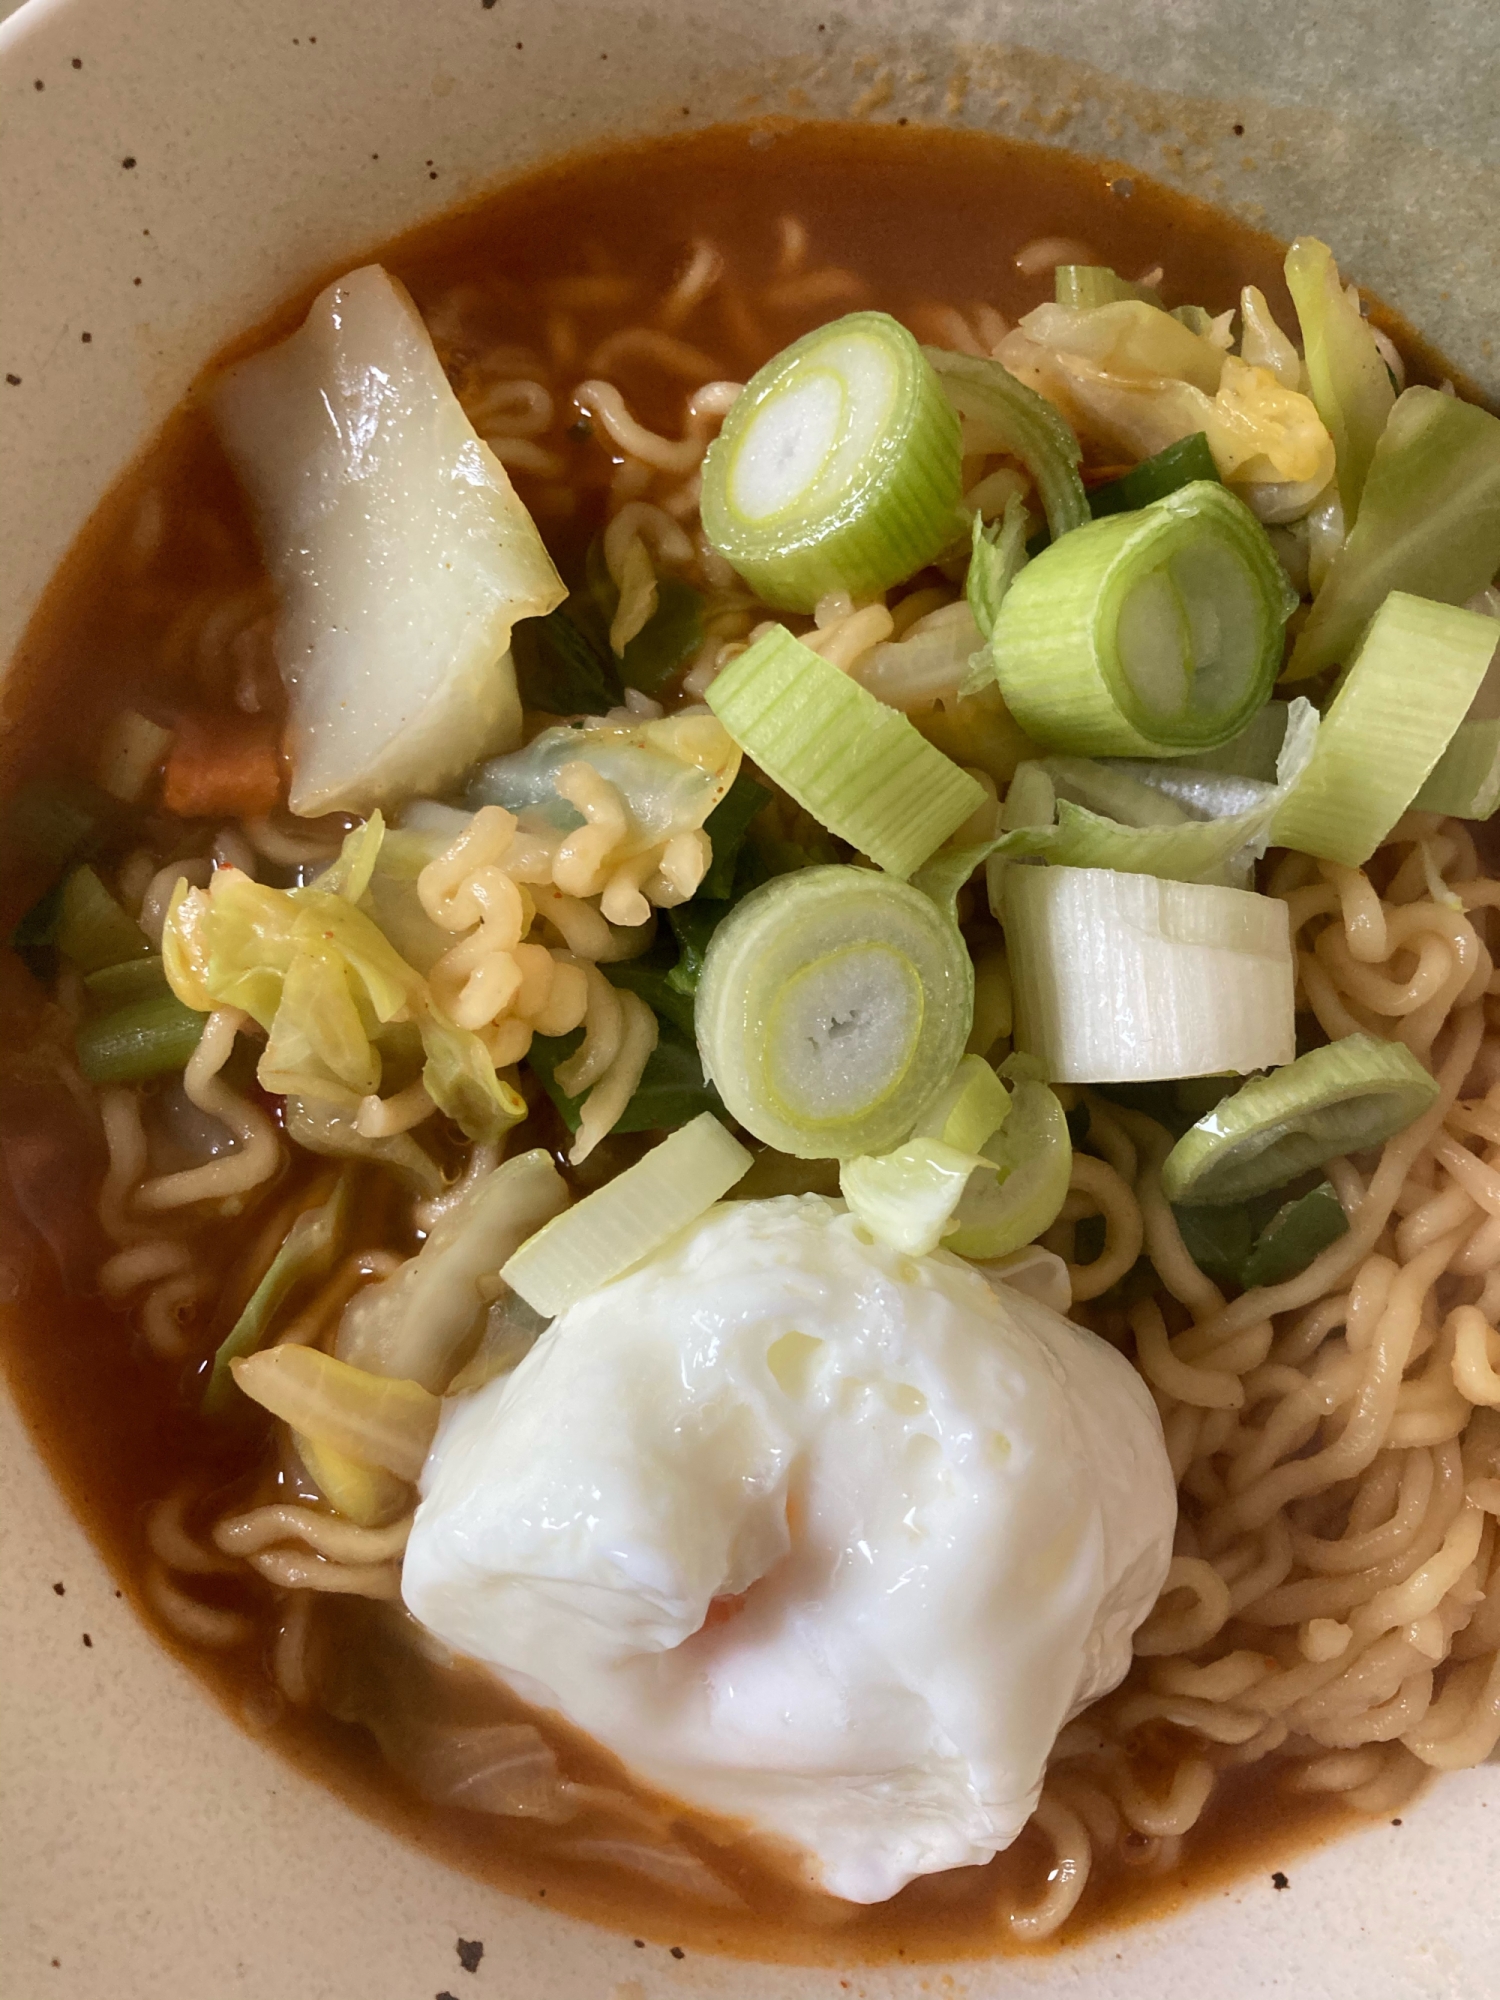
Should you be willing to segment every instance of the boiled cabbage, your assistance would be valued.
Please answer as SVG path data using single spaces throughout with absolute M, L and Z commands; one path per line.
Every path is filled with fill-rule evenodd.
M 275 648 L 290 697 L 291 808 L 294 813 L 360 812 L 449 786 L 474 760 L 520 741 L 520 707 L 508 645 L 516 620 L 552 610 L 566 594 L 533 523 L 497 458 L 478 437 L 455 397 L 410 296 L 377 265 L 348 274 L 317 297 L 302 327 L 282 343 L 231 368 L 214 393 L 212 407 L 218 430 L 252 501 L 263 551 L 280 597 Z

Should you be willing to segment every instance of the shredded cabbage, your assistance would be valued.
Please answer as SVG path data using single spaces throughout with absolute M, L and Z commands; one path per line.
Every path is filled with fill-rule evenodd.
M 1146 458 L 1194 432 L 1204 432 L 1220 475 L 1266 521 L 1286 521 L 1304 513 L 1335 474 L 1334 442 L 1309 397 L 1284 383 L 1285 356 L 1277 352 L 1275 368 L 1224 352 L 1214 339 L 1195 332 L 1172 315 L 1141 301 L 1123 301 L 1090 309 L 1043 305 L 1027 315 L 997 350 L 1005 366 L 1057 402 L 1075 424 L 1133 458 Z
M 435 1003 L 423 976 L 400 956 L 375 922 L 349 898 L 367 888 L 385 831 L 378 814 L 348 837 L 344 851 L 323 880 L 335 884 L 280 890 L 256 882 L 236 868 L 218 869 L 205 891 L 180 883 L 163 934 L 163 969 L 178 999 L 202 1012 L 225 1005 L 247 1012 L 268 1034 L 257 1075 L 268 1092 L 327 1102 L 350 1112 L 394 1074 L 400 1088 L 419 1072 L 430 1097 L 474 1140 L 493 1141 L 527 1114 L 523 1098 L 497 1075 L 484 1045 L 474 1033 L 456 1026 Z

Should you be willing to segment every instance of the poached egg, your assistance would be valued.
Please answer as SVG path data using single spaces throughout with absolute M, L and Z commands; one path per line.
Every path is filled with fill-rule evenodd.
M 525 1700 L 569 1718 L 653 1787 L 777 1841 L 808 1883 L 856 1903 L 882 1901 L 916 1875 L 987 1860 L 1016 1837 L 1035 1806 L 1052 1741 L 1069 1717 L 1124 1676 L 1133 1632 L 1158 1596 L 1170 1555 L 1177 1500 L 1156 1410 L 1143 1382 L 1119 1353 L 1054 1310 L 945 1253 L 915 1259 L 881 1246 L 838 1202 L 794 1196 L 720 1205 L 642 1264 L 562 1313 L 513 1373 L 449 1404 L 427 1462 L 402 1577 L 407 1607 L 451 1648 L 486 1664 Z

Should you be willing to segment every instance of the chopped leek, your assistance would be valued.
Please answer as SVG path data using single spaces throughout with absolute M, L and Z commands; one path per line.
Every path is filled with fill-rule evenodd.
M 751 1132 L 783 1152 L 806 1158 L 845 1158 L 888 1151 L 905 1139 L 962 1056 L 972 1022 L 974 969 L 952 919 L 917 888 L 869 870 L 825 865 L 779 877 L 748 894 L 716 929 L 696 992 L 696 1027 L 702 1058 L 732 1115 Z
M 1214 1206 L 1239 1202 L 1285 1183 L 1337 1156 L 1371 1149 L 1414 1122 L 1436 1099 L 1440 1086 L 1403 1045 L 1360 1033 L 1311 1051 L 1266 1076 L 1254 1078 L 1190 1128 L 1167 1155 L 1161 1181 L 1169 1201 Z
M 1003 1083 L 990 1064 L 977 1055 L 967 1054 L 960 1060 L 950 1081 L 912 1131 L 914 1138 L 934 1138 L 962 1151 L 978 1152 L 1010 1115 L 1011 1099 Z
M 1302 329 L 1306 374 L 1314 403 L 1335 444 L 1336 475 L 1346 523 L 1353 525 L 1373 453 L 1396 398 L 1391 378 L 1351 286 L 1346 292 L 1329 248 L 1316 238 L 1300 238 L 1292 244 L 1285 261 L 1285 274 Z
M 325 1500 L 338 1513 L 362 1527 L 381 1528 L 396 1520 L 412 1502 L 410 1484 L 380 1467 L 365 1464 L 299 1432 L 293 1437 L 302 1463 Z
M 953 1219 L 972 1174 L 988 1165 L 980 1156 L 932 1138 L 913 1138 L 891 1153 L 879 1156 L 860 1155 L 840 1165 L 840 1190 L 850 1210 L 878 1241 L 909 1255 L 926 1255 L 933 1251 L 953 1227 Z
M 1088 502 L 1077 470 L 1082 454 L 1076 436 L 1054 407 L 996 361 L 928 347 L 925 351 L 963 427 L 964 445 L 969 452 L 1008 452 L 1023 464 L 1033 479 L 1054 542 L 1089 520 Z
M 1247 1290 L 1279 1283 L 1303 1270 L 1319 1253 L 1348 1232 L 1349 1222 L 1333 1186 L 1324 1180 L 1306 1194 L 1283 1204 L 1266 1224 L 1244 1262 L 1239 1280 Z
M 125 960 L 86 975 L 83 982 L 90 999 L 103 1005 L 121 1005 L 170 992 L 159 954 L 148 957 Z
M 1393 591 L 1378 610 L 1323 720 L 1311 758 L 1272 823 L 1274 842 L 1356 868 L 1367 860 L 1414 799 L 1454 737 L 1482 683 L 1495 648 L 1496 622 L 1478 613 Z
M 988 645 L 1005 594 L 1026 560 L 1027 514 L 1022 502 L 1014 495 L 1008 499 L 1000 522 L 990 529 L 977 511 L 974 517 L 970 560 L 965 581 L 965 597 L 986 647 L 973 657 L 960 689 L 966 696 L 994 681 L 994 661 Z
M 205 1021 L 204 1014 L 187 1007 L 171 993 L 164 992 L 128 1003 L 103 1017 L 81 1024 L 75 1040 L 80 1066 L 88 1080 L 97 1085 L 135 1082 L 183 1069 L 199 1044 Z
M 217 1349 L 203 1397 L 204 1415 L 223 1416 L 233 1405 L 231 1366 L 262 1347 L 276 1314 L 296 1285 L 327 1273 L 343 1244 L 348 1222 L 352 1188 L 351 1174 L 342 1172 L 324 1202 L 297 1215 L 273 1260 L 235 1324 Z
M 955 1211 L 953 1227 L 943 1239 L 944 1247 L 967 1258 L 988 1261 L 1006 1257 L 1035 1240 L 1056 1220 L 1069 1190 L 1073 1152 L 1065 1114 L 1057 1095 L 1042 1082 L 1021 1076 L 1014 1085 L 1010 1115 L 979 1151 L 997 1172 L 978 1172 L 972 1176 Z
M 1500 807 L 1500 720 L 1470 720 L 1462 724 L 1412 802 L 1415 809 L 1475 820 L 1489 819 Z
M 1160 306 L 1160 296 L 1155 287 L 1137 284 L 1121 278 L 1111 267 L 1061 264 L 1054 269 L 1055 300 L 1060 306 L 1087 309 L 1129 299 L 1140 300 Z
M 1295 1050 L 1294 970 L 1285 903 L 1248 892 L 1107 870 L 1017 865 L 1004 870 L 1003 905 L 1016 1010 L 1016 1047 L 1037 1058 L 1052 1082 L 1141 1081 L 1253 1070 L 1289 1061 Z
M 920 736 L 910 722 L 778 626 L 726 667 L 709 689 L 707 700 L 732 737 L 767 775 L 820 822 L 894 875 L 907 877 L 984 802 L 984 789 Z
M 1285 740 L 1288 722 L 1288 703 L 1273 700 L 1260 708 L 1241 732 L 1216 749 L 1186 753 L 1170 761 L 1181 767 L 1264 782 L 1275 782 L 1278 757 Z
M 706 536 L 766 604 L 809 612 L 823 594 L 841 589 L 856 598 L 880 592 L 924 566 L 953 541 L 958 525 L 961 465 L 958 424 L 921 349 L 907 331 L 885 313 L 857 312 L 805 335 L 760 369 L 736 400 L 704 462 L 701 514 Z
M 414 1382 L 376 1376 L 311 1347 L 283 1344 L 231 1362 L 233 1379 L 242 1392 L 290 1425 L 295 1432 L 362 1464 L 380 1468 L 409 1483 L 418 1479 L 441 1413 L 441 1400 Z
M 1500 420 L 1477 406 L 1426 387 L 1412 387 L 1397 400 L 1374 451 L 1361 498 L 1359 518 L 1334 558 L 1295 644 L 1285 678 L 1292 681 L 1348 661 L 1370 619 L 1390 592 L 1397 590 L 1460 605 L 1487 586 L 1500 568 Z
M 1110 483 L 1094 488 L 1089 495 L 1089 509 L 1095 519 L 1123 512 L 1136 511 L 1197 480 L 1218 481 L 1219 473 L 1205 433 L 1199 431 L 1176 441 Z
M 1223 486 L 1200 480 L 1135 513 L 1110 516 L 1074 533 L 1041 554 L 1015 579 L 1003 601 L 991 640 L 1001 692 L 1018 721 L 1039 743 L 1080 753 L 1155 756 L 1221 745 L 1239 733 L 1268 696 L 1280 663 L 1284 625 L 1296 603 L 1261 525 Z
M 147 959 L 153 954 L 151 944 L 142 930 L 105 887 L 93 868 L 85 864 L 75 869 L 62 884 L 53 940 L 64 957 L 86 974 L 135 959 Z
M 547 1152 L 538 1148 L 504 1162 L 478 1181 L 434 1225 L 417 1255 L 405 1261 L 389 1278 L 358 1293 L 344 1310 L 334 1350 L 339 1358 L 377 1374 L 413 1380 L 440 1394 L 479 1335 L 486 1308 L 478 1288 L 480 1279 L 497 1272 L 519 1245 L 566 1207 L 569 1193 Z
M 501 1276 L 534 1310 L 552 1317 L 635 1266 L 719 1201 L 751 1167 L 752 1155 L 706 1112 L 665 1139 L 640 1160 L 544 1226 L 517 1249 L 502 1267 Z

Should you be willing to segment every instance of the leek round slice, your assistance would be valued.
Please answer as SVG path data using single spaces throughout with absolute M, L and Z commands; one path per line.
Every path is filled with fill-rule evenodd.
M 765 603 L 786 610 L 811 611 L 824 593 L 841 589 L 856 598 L 880 592 L 932 561 L 960 532 L 961 458 L 958 421 L 918 343 L 897 321 L 880 312 L 859 312 L 812 331 L 765 364 L 734 403 L 704 463 L 700 518 L 710 540 Z
M 753 1156 L 707 1111 L 674 1132 L 640 1160 L 537 1231 L 502 1266 L 500 1276 L 529 1305 L 549 1319 L 641 1262 L 725 1195 L 749 1171 Z
M 1081 754 L 1155 756 L 1215 748 L 1238 735 L 1269 696 L 1281 659 L 1285 623 L 1296 602 L 1264 530 L 1243 503 L 1214 481 L 1194 481 L 1137 512 L 1112 515 L 1072 531 L 1032 560 L 1013 580 L 998 610 L 991 641 L 1000 689 L 1012 714 L 1038 743 Z
M 1412 1123 L 1437 1099 L 1439 1084 L 1403 1045 L 1358 1033 L 1306 1054 L 1271 1074 L 1251 1080 L 1186 1132 L 1168 1155 L 1162 1169 L 1162 1187 L 1171 1203 L 1214 1206 L 1243 1201 L 1278 1187 L 1337 1156 L 1374 1148 Z
M 954 1213 L 954 1227 L 943 1237 L 943 1247 L 967 1258 L 988 1261 L 1004 1257 L 1034 1241 L 1056 1220 L 1069 1190 L 1073 1153 L 1065 1114 L 1057 1095 L 1043 1083 L 1024 1079 L 1014 1085 L 1009 1116 L 979 1150 L 999 1173 L 973 1173 Z
M 1309 762 L 1271 822 L 1272 842 L 1357 868 L 1369 859 L 1440 763 L 1468 713 L 1496 650 L 1497 622 L 1480 613 L 1393 590 L 1376 613 L 1324 717 Z
M 803 1158 L 848 1158 L 886 1152 L 903 1142 L 960 1061 L 972 1024 L 974 970 L 954 922 L 919 890 L 880 873 L 849 867 L 822 865 L 777 878 L 746 896 L 714 931 L 696 996 L 695 1025 L 702 1061 L 732 1115 L 751 1132 L 782 1152 Z

